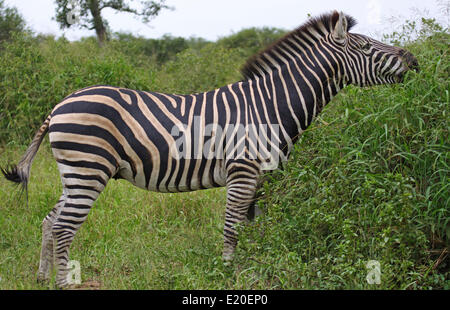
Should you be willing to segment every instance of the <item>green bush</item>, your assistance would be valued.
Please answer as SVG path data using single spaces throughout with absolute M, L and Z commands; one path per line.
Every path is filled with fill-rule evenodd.
M 276 28 L 265 27 L 261 28 L 252 28 L 244 29 L 236 33 L 218 40 L 216 43 L 228 49 L 239 49 L 244 57 L 248 57 L 256 53 L 265 47 L 273 43 L 281 37 L 287 32 L 283 30 Z
M 141 37 L 136 37 L 131 34 L 123 33 L 116 33 L 113 39 L 108 43 L 117 49 L 121 49 L 124 53 L 151 59 L 155 62 L 161 65 L 170 60 L 175 59 L 177 54 L 189 48 L 200 48 L 208 43 L 207 41 L 199 38 L 193 38 L 187 39 L 180 37 L 173 37 L 170 35 L 165 35 L 158 39 L 148 39 Z
M 161 91 L 172 93 L 181 93 L 186 94 L 212 90 L 216 88 L 224 86 L 229 83 L 237 81 L 240 77 L 239 68 L 243 61 L 236 49 L 229 50 L 214 44 L 209 44 L 199 50 L 188 49 L 177 55 L 176 59 L 165 64 L 155 75 L 155 88 Z

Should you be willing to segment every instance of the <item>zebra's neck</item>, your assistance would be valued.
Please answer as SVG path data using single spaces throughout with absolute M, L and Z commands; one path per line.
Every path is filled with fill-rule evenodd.
M 260 77 L 255 77 L 253 83 L 258 85 L 258 89 L 266 92 L 266 97 L 271 99 L 265 102 L 268 110 L 274 112 L 280 127 L 281 148 L 285 157 L 289 154 L 301 133 L 305 131 L 315 118 L 339 91 L 343 87 L 344 83 L 340 76 L 340 59 L 332 51 L 329 45 L 321 40 L 314 44 L 306 45 L 305 41 L 297 40 L 293 37 L 289 44 L 265 57 L 273 64 L 277 64 L 274 69 Z

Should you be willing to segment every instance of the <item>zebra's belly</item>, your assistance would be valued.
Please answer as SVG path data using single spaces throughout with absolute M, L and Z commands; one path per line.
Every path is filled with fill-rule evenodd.
M 226 186 L 226 174 L 223 166 L 223 162 L 218 160 L 209 160 L 203 159 L 201 160 L 181 160 L 173 163 L 166 171 L 162 171 L 157 178 L 147 178 L 147 180 L 138 179 L 133 174 L 129 164 L 126 162 L 122 162 L 118 173 L 116 177 L 125 179 L 140 188 L 156 192 L 172 193 L 177 192 L 188 192 Z

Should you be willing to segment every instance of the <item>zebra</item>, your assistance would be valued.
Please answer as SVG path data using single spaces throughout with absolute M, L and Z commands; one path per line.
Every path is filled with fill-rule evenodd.
M 354 18 L 341 12 L 332 11 L 309 20 L 248 60 L 242 69 L 242 80 L 208 92 L 186 95 L 169 94 L 98 85 L 76 91 L 56 105 L 37 132 L 25 154 L 17 165 L 1 169 L 8 180 L 27 186 L 32 162 L 44 137 L 48 132 L 53 155 L 56 160 L 63 187 L 62 196 L 42 222 L 42 244 L 39 268 L 37 277 L 38 281 L 49 281 L 54 263 L 57 269 L 56 281 L 57 287 L 67 287 L 68 261 L 69 248 L 77 231 L 86 219 L 91 208 L 110 179 L 124 179 L 143 189 L 159 192 L 184 192 L 220 187 L 227 189 L 225 218 L 223 232 L 223 259 L 225 263 L 231 261 L 238 241 L 237 225 L 246 221 L 249 213 L 254 213 L 257 190 L 265 173 L 276 169 L 288 159 L 294 144 L 315 118 L 340 90 L 351 84 L 362 87 L 402 82 L 407 71 L 418 70 L 418 61 L 411 53 L 401 48 L 390 46 L 363 35 L 349 32 L 357 24 Z

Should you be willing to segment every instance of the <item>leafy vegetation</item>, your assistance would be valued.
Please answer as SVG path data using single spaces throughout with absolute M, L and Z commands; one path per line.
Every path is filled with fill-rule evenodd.
M 223 38 L 219 39 L 217 43 L 218 44 L 228 49 L 239 49 L 242 51 L 242 55 L 246 57 L 249 55 L 252 55 L 256 53 L 263 47 L 267 46 L 271 44 L 284 35 L 286 31 L 280 29 L 274 28 L 264 27 L 262 28 L 251 28 L 245 29 L 239 32 Z
M 80 261 L 83 281 L 87 287 L 116 289 L 449 289 L 449 198 L 449 78 L 448 31 L 430 20 L 423 20 L 421 24 L 407 23 L 403 31 L 386 36 L 386 40 L 405 45 L 419 60 L 422 72 L 409 74 L 404 84 L 363 89 L 350 87 L 340 93 L 302 137 L 284 170 L 273 173 L 261 189 L 259 207 L 266 211 L 255 222 L 241 227 L 240 241 L 233 266 L 223 266 L 221 259 L 223 216 L 225 205 L 225 189 L 182 194 L 159 194 L 142 191 L 123 181 L 111 181 L 77 235 L 71 249 L 71 258 Z M 240 79 L 239 68 L 250 55 L 283 34 L 283 30 L 263 28 L 245 30 L 214 42 L 168 37 L 153 41 L 118 33 L 101 49 L 93 37 L 75 42 L 22 32 L 14 32 L 9 40 L 0 43 L 0 167 L 19 159 L 34 133 L 54 106 L 71 92 L 89 85 L 106 84 L 137 89 L 177 93 L 189 93 L 209 90 Z M 61 190 L 56 164 L 45 140 L 32 167 L 27 209 L 24 197 L 2 178 L 0 187 L 0 289 L 46 289 L 34 282 L 39 260 L 41 221 L 58 199 Z M 366 280 L 369 260 L 379 261 L 381 268 L 381 285 L 370 285 Z

